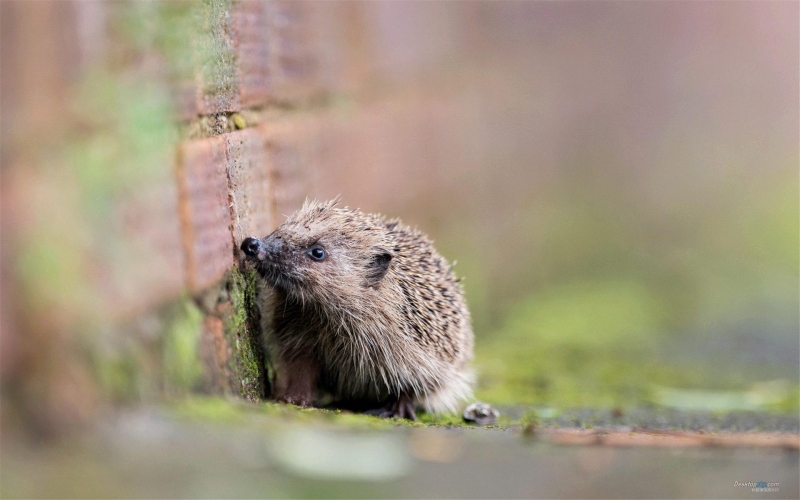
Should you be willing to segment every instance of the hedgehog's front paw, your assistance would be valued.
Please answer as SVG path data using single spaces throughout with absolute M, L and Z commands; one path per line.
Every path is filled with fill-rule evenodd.
M 304 407 L 309 407 L 313 406 L 312 398 L 302 395 L 285 395 L 276 399 L 280 403 L 289 404 Z
M 404 394 L 399 397 L 390 399 L 384 406 L 374 409 L 366 411 L 365 413 L 371 415 L 386 418 L 401 418 L 416 421 L 415 405 L 411 397 Z
M 291 355 L 283 354 L 278 362 L 273 395 L 278 402 L 306 407 L 313 406 L 318 394 L 317 383 L 319 370 L 314 359 L 303 355 Z

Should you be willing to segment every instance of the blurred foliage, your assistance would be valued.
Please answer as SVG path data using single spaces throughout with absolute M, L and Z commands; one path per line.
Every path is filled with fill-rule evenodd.
M 163 394 L 174 397 L 200 388 L 203 372 L 198 350 L 201 331 L 202 314 L 191 299 L 185 298 L 176 303 L 162 307 L 158 312 L 124 325 L 108 330 L 86 332 L 82 340 L 84 352 L 88 357 L 90 367 L 106 399 L 111 402 L 122 403 L 155 401 Z
M 198 352 L 202 326 L 202 312 L 190 301 L 186 300 L 165 332 L 163 340 L 163 360 L 161 364 L 164 368 L 166 390 L 174 394 L 183 394 L 199 388 L 203 374 L 203 369 Z
M 161 307 L 155 320 L 143 307 L 160 307 L 158 298 L 142 297 L 150 282 L 163 283 L 160 273 L 173 273 L 176 261 L 157 249 L 160 228 L 177 234 L 177 216 L 165 221 L 164 208 L 175 202 L 174 154 L 179 135 L 174 81 L 192 78 L 196 47 L 186 41 L 197 31 L 198 11 L 191 2 L 118 2 L 105 5 L 105 42 L 73 83 L 64 118 L 71 125 L 62 140 L 36 150 L 35 167 L 29 170 L 30 179 L 25 203 L 28 222 L 19 239 L 16 267 L 24 301 L 45 325 L 73 325 L 77 334 L 78 364 L 86 361 L 106 400 L 118 402 L 149 400 L 165 388 L 172 393 L 196 388 L 202 369 L 197 360 L 200 312 L 185 298 Z M 139 324 L 156 323 L 142 328 Z
M 490 291 L 502 287 L 477 257 L 463 257 L 467 244 L 452 252 L 469 264 L 456 270 L 467 275 L 466 290 L 474 312 L 478 339 L 476 356 L 480 382 L 478 397 L 491 402 L 511 405 L 524 403 L 568 407 L 596 406 L 609 408 L 653 403 L 680 408 L 682 394 L 687 408 L 714 410 L 761 409 L 795 412 L 800 408 L 796 362 L 790 353 L 797 350 L 798 198 L 795 175 L 774 175 L 759 191 L 745 186 L 727 186 L 728 191 L 739 190 L 738 197 L 725 192 L 702 211 L 685 205 L 673 213 L 637 213 L 635 224 L 651 223 L 676 237 L 662 242 L 660 233 L 632 231 L 624 221 L 632 219 L 624 204 L 606 192 L 605 203 L 578 211 L 574 202 L 561 199 L 562 206 L 553 208 L 548 221 L 536 209 L 542 242 L 533 243 L 524 258 L 507 261 L 498 273 L 505 277 L 511 268 L 518 277 L 509 278 L 512 289 L 524 290 L 521 280 L 536 284 L 533 290 L 516 298 Z M 487 305 L 489 294 L 505 300 Z
M 140 54 L 151 54 L 156 53 L 167 63 L 161 67 L 170 72 L 169 76 L 175 79 L 194 77 L 196 47 L 186 40 L 194 40 L 198 33 L 208 33 L 202 30 L 205 10 L 192 5 L 191 2 L 168 1 L 166 2 L 133 2 L 121 5 L 114 11 L 113 27 L 127 50 Z
M 118 197 L 133 193 L 143 187 L 150 187 L 154 180 L 162 180 L 171 172 L 169 168 L 177 135 L 171 115 L 171 103 L 166 89 L 158 83 L 137 80 L 130 81 L 102 70 L 97 71 L 85 80 L 75 105 L 85 126 L 92 130 L 91 134 L 83 133 L 72 142 L 70 164 L 74 166 L 80 184 L 83 189 L 83 212 L 93 218 L 92 223 L 100 223 Z
M 691 382 L 697 380 L 697 375 L 684 370 L 659 369 L 650 363 L 660 316 L 658 305 L 640 284 L 621 282 L 599 283 L 567 286 L 532 295 L 514 307 L 501 327 L 492 332 L 492 337 L 481 339 L 476 357 L 480 375 L 479 397 L 491 402 L 509 404 L 550 404 L 562 407 L 581 406 L 611 406 L 645 400 L 648 381 L 659 380 L 666 384 L 680 381 Z
M 170 186 L 173 181 L 172 165 L 178 130 L 175 121 L 174 99 L 167 80 L 185 73 L 185 65 L 193 60 L 192 46 L 185 43 L 196 15 L 188 2 L 127 2 L 110 5 L 109 25 L 114 41 L 76 85 L 69 109 L 76 124 L 64 143 L 40 152 L 39 165 L 41 179 L 29 210 L 32 221 L 25 233 L 18 256 L 18 269 L 28 300 L 35 306 L 52 307 L 92 323 L 104 319 L 105 311 L 98 307 L 98 280 L 120 288 L 121 293 L 136 293 L 131 278 L 135 264 L 153 254 L 152 242 L 130 237 L 132 221 L 121 211 L 144 201 L 142 197 L 175 194 L 168 192 L 154 192 L 153 186 Z M 176 68 L 176 75 L 163 75 L 157 70 L 161 68 Z M 107 276 L 97 270 L 104 265 Z M 150 59 L 167 64 L 154 64 Z

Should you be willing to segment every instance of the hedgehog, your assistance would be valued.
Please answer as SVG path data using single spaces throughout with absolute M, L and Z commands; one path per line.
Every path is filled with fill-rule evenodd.
M 326 397 L 335 407 L 353 409 L 374 415 L 415 420 L 417 409 L 431 413 L 456 412 L 461 401 L 471 397 L 474 378 L 470 365 L 473 352 L 473 332 L 461 285 L 448 262 L 434 249 L 433 244 L 423 233 L 396 220 L 337 205 L 338 201 L 308 201 L 266 238 L 247 237 L 240 246 L 246 266 L 256 269 L 262 286 L 258 296 L 268 353 L 274 366 L 273 396 L 277 401 L 302 406 L 317 406 Z

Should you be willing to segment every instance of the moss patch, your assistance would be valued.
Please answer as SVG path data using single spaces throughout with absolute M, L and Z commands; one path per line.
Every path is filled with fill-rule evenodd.
M 328 424 L 346 428 L 369 429 L 388 429 L 398 427 L 475 427 L 464 422 L 457 415 L 443 415 L 437 416 L 425 414 L 418 415 L 419 420 L 415 422 L 403 419 L 388 419 L 362 414 L 358 414 L 345 411 L 314 408 L 305 408 L 271 402 L 249 403 L 243 401 L 214 397 L 193 396 L 172 403 L 169 407 L 170 413 L 180 418 L 203 422 L 236 423 L 257 422 L 264 417 L 273 417 L 295 422 Z
M 785 379 L 756 383 L 735 379 L 723 372 L 718 376 L 706 364 L 674 362 L 662 354 L 664 340 L 660 331 L 665 321 L 666 307 L 640 283 L 616 280 L 560 286 L 525 298 L 509 311 L 504 322 L 488 336 L 480 339 L 476 348 L 476 363 L 479 373 L 478 398 L 492 404 L 511 406 L 538 405 L 562 409 L 591 407 L 600 409 L 631 408 L 652 404 L 680 408 L 675 402 L 701 399 L 706 406 L 697 405 L 695 409 L 733 411 L 738 410 L 754 410 L 796 413 L 798 408 L 798 384 Z
M 268 392 L 268 382 L 265 358 L 260 327 L 260 321 L 256 301 L 256 280 L 253 272 L 245 273 L 235 269 L 231 273 L 229 285 L 230 309 L 224 316 L 226 337 L 231 347 L 233 354 L 231 368 L 240 385 L 239 394 L 246 400 L 255 402 L 265 397 Z

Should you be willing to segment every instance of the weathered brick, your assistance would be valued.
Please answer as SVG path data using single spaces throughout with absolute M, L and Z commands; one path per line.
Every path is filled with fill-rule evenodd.
M 283 120 L 276 123 L 269 123 L 264 126 L 267 140 L 268 157 L 272 171 L 272 176 L 274 183 L 275 211 L 279 223 L 286 214 L 287 216 L 299 208 L 305 199 L 313 193 L 313 174 L 316 160 L 319 153 L 319 132 L 322 121 L 317 115 Z
M 182 193 L 187 279 L 190 290 L 200 290 L 218 281 L 232 264 L 232 242 L 235 247 L 245 238 L 253 235 L 264 236 L 274 228 L 281 214 L 287 214 L 297 209 L 311 192 L 313 164 L 317 156 L 320 119 L 316 117 L 283 118 L 278 122 L 182 144 L 179 170 Z
M 114 280 L 99 280 L 100 291 L 106 302 L 104 306 L 108 311 L 116 310 L 124 314 L 155 307 L 178 296 L 185 285 L 185 265 L 183 257 L 178 206 L 178 192 L 174 177 L 153 179 L 152 184 L 144 186 L 117 202 L 110 215 L 119 233 L 113 251 L 105 254 L 105 264 Z
M 372 39 L 368 16 L 368 4 L 364 2 L 316 2 L 310 5 L 308 22 L 314 34 L 312 50 L 316 60 L 315 76 L 320 90 L 330 92 L 354 95 L 365 89 L 374 75 L 373 71 L 375 65 L 372 59 Z
M 226 140 L 222 135 L 206 139 L 186 142 L 180 146 L 178 170 L 181 193 L 181 209 L 187 280 L 190 290 L 199 291 L 217 282 L 232 265 L 233 259 L 227 174 L 226 169 Z
M 325 198 L 341 194 L 345 202 L 356 204 L 364 208 L 377 206 L 378 200 L 403 196 L 401 186 L 407 184 L 411 176 L 407 174 L 409 168 L 422 169 L 416 173 L 426 179 L 425 186 L 431 181 L 431 173 L 424 170 L 431 165 L 425 161 L 427 139 L 424 134 L 428 130 L 422 117 L 415 117 L 405 105 L 389 102 L 381 102 L 360 108 L 356 113 L 342 113 L 332 112 L 321 134 L 320 145 L 321 151 L 317 159 L 320 194 Z
M 264 128 L 251 128 L 225 135 L 228 154 L 227 167 L 231 190 L 233 235 L 237 250 L 242 240 L 249 236 L 263 236 L 269 233 L 274 227 L 275 222 L 271 172 L 266 146 L 266 137 Z
M 244 108 L 266 105 L 270 100 L 283 102 L 305 100 L 321 92 L 324 87 L 320 54 L 330 55 L 325 79 L 332 85 L 341 78 L 344 71 L 352 78 L 349 52 L 338 41 L 344 37 L 341 26 L 333 26 L 341 8 L 305 2 L 275 2 L 264 0 L 220 0 L 198 6 L 198 17 L 202 19 L 194 45 L 197 64 L 195 81 L 178 82 L 174 84 L 179 118 L 189 119 L 193 116 L 235 112 Z M 340 68 L 343 60 L 347 60 L 347 66 Z M 362 53 L 367 44 L 361 42 Z M 194 92 L 193 99 L 188 92 Z
M 190 120 L 196 117 L 198 113 L 197 102 L 198 90 L 196 82 L 187 80 L 182 81 L 178 80 L 172 80 L 170 90 L 174 108 L 175 118 L 178 120 Z
M 225 336 L 224 323 L 218 316 L 208 315 L 203 318 L 199 348 L 199 353 L 203 366 L 203 389 L 208 392 L 220 394 L 231 393 L 232 375 L 229 366 L 232 355 L 231 348 Z
M 199 114 L 208 114 L 238 111 L 241 106 L 239 96 L 238 79 L 236 63 L 236 33 L 232 19 L 233 3 L 229 0 L 219 0 L 203 4 L 201 32 L 195 42 L 198 61 L 199 84 L 197 98 L 197 109 Z
M 239 98 L 242 107 L 247 107 L 265 104 L 269 98 L 270 80 L 270 11 L 269 4 L 263 0 L 238 1 L 234 6 L 233 19 L 235 34 Z
M 460 7 L 457 2 L 370 2 L 367 6 L 368 31 L 372 33 L 371 48 L 374 68 L 381 79 L 396 84 L 400 81 L 406 82 L 410 79 L 425 73 L 442 72 L 443 68 L 452 68 L 452 63 L 462 56 L 466 56 L 458 38 L 458 24 Z
M 271 4 L 271 33 L 269 49 L 270 53 L 270 73 L 271 85 L 270 94 L 272 98 L 280 101 L 303 100 L 319 91 L 318 72 L 318 64 L 311 20 L 311 4 L 304 2 L 279 1 Z
M 453 185 L 465 171 L 471 171 L 480 163 L 474 145 L 469 142 L 475 139 L 475 119 L 469 108 L 469 103 L 458 95 L 446 96 L 436 94 L 407 96 L 367 104 L 356 110 L 332 110 L 320 130 L 314 165 L 315 195 L 325 198 L 341 195 L 346 203 L 370 209 L 385 209 L 399 206 L 420 196 L 423 191 L 433 193 Z

